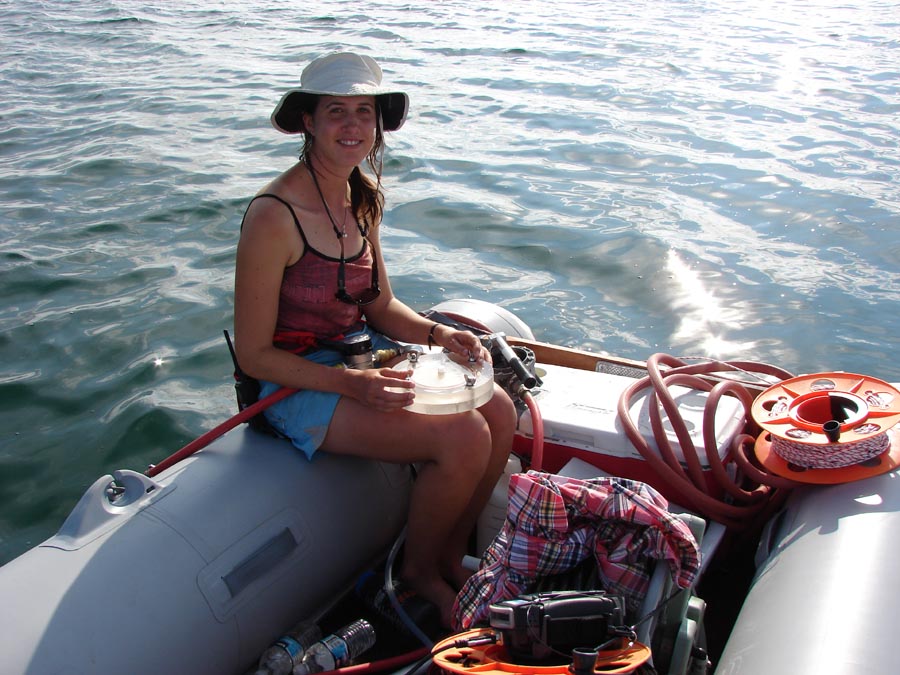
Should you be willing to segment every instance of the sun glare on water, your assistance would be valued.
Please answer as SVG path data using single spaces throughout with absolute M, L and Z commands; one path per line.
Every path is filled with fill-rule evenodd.
M 670 281 L 669 292 L 675 313 L 679 318 L 679 323 L 672 337 L 673 344 L 695 344 L 702 354 L 716 358 L 730 357 L 751 351 L 754 346 L 752 342 L 738 342 L 725 339 L 722 334 L 728 329 L 734 329 L 736 323 L 741 319 L 740 314 L 730 309 L 721 302 L 714 292 L 705 286 L 699 274 L 687 264 L 675 250 L 670 249 L 667 253 L 664 266 L 664 270 Z

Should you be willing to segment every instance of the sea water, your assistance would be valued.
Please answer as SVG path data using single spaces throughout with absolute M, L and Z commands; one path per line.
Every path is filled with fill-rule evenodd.
M 797 373 L 842 369 L 900 382 L 900 263 L 900 28 L 893 1 L 637 0 L 628 3 L 544 2 L 331 2 L 74 0 L 70 2 L 21 0 L 0 3 L 0 355 L 0 564 L 53 534 L 87 485 L 117 467 L 143 470 L 233 413 L 231 362 L 221 332 L 231 326 L 234 253 L 243 209 L 252 194 L 295 160 L 300 141 L 273 131 L 267 118 L 285 89 L 298 84 L 301 67 L 316 55 L 345 47 L 375 56 L 389 81 L 411 95 L 406 126 L 388 138 L 384 183 L 387 195 L 383 240 L 394 292 L 417 310 L 450 298 L 472 297 L 500 304 L 520 316 L 542 340 L 642 359 L 654 353 L 765 360 Z

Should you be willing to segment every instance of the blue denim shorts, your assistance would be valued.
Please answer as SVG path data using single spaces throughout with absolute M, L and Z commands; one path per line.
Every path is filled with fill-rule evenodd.
M 264 413 L 269 422 L 277 431 L 285 436 L 310 459 L 323 442 L 340 397 L 337 393 L 312 390 L 301 390 L 267 408 Z M 343 362 L 341 354 L 331 349 L 321 349 L 304 354 L 303 357 L 320 364 L 335 366 Z M 361 330 L 347 335 L 366 333 L 371 337 L 373 350 L 399 348 L 397 343 L 366 326 Z M 261 381 L 260 399 L 279 389 L 280 385 L 266 381 Z

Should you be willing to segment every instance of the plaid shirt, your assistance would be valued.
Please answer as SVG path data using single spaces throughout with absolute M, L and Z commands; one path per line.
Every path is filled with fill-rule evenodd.
M 648 587 L 652 560 L 666 560 L 677 586 L 687 588 L 699 572 L 700 554 L 696 540 L 684 522 L 667 511 L 668 503 L 655 489 L 641 482 L 615 478 L 577 479 L 530 471 L 512 475 L 509 487 L 509 502 L 505 524 L 484 554 L 479 570 L 471 576 L 458 595 L 453 609 L 455 630 L 465 630 L 487 620 L 490 604 L 515 597 L 527 592 L 539 578 L 568 571 L 590 555 L 595 557 L 602 586 L 609 593 L 622 596 L 631 611 L 638 607 Z

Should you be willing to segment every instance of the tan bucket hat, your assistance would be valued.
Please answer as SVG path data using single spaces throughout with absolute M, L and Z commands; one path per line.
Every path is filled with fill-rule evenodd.
M 315 59 L 302 70 L 300 87 L 286 92 L 271 115 L 271 122 L 276 129 L 286 134 L 294 134 L 303 132 L 302 114 L 308 97 L 321 95 L 342 96 L 375 96 L 378 102 L 384 131 L 394 131 L 400 128 L 404 122 L 408 111 L 408 97 L 406 93 L 382 87 L 382 70 L 372 57 L 348 52 L 338 52 Z

